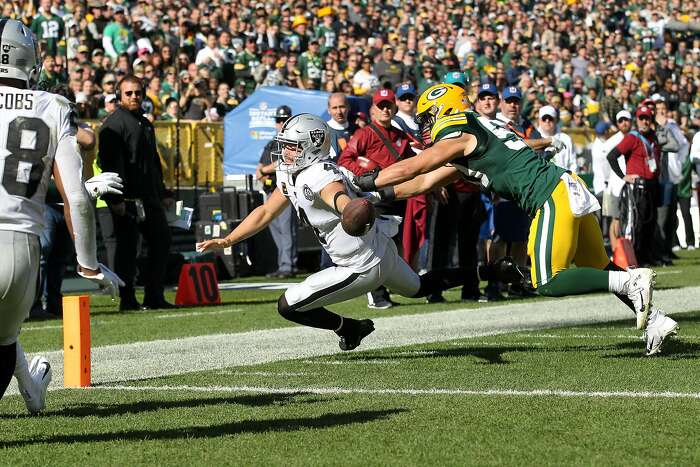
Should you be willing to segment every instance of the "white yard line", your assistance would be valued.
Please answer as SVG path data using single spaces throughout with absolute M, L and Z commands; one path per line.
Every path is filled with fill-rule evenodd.
M 574 391 L 554 389 L 538 389 L 528 390 L 506 389 L 487 389 L 483 390 L 431 388 L 423 389 L 384 389 L 329 387 L 295 387 L 279 388 L 247 386 L 134 386 L 119 385 L 115 386 L 97 386 L 85 389 L 103 391 L 155 391 L 219 393 L 223 392 L 228 393 L 301 394 L 334 395 L 352 394 L 373 395 L 442 396 L 486 396 L 509 397 L 569 397 L 592 398 L 659 398 L 682 399 L 700 399 L 700 392 L 692 393 L 643 391 L 638 392 L 626 391 Z
M 231 309 L 212 311 L 187 312 L 177 313 L 155 316 L 156 319 L 164 319 L 177 318 L 188 317 L 209 316 L 240 312 L 244 310 L 237 308 L 235 309 Z
M 590 335 L 588 334 L 572 335 L 544 334 L 519 334 L 518 337 L 529 338 L 565 339 L 628 339 L 637 340 L 641 339 L 640 335 Z M 682 334 L 682 340 L 699 340 L 700 336 L 688 335 Z
M 134 380 L 295 359 L 305 360 L 316 357 L 341 353 L 334 333 L 300 326 L 270 329 L 230 334 L 209 335 L 96 347 L 92 349 L 92 383 L 118 383 Z M 378 318 L 374 319 L 376 331 L 364 340 L 359 350 L 370 350 L 495 335 L 520 331 L 529 331 L 619 321 L 624 321 L 633 327 L 633 314 L 614 297 L 609 295 L 595 295 L 554 300 L 523 301 L 497 306 Z M 655 303 L 674 315 L 700 309 L 700 286 L 687 288 L 655 291 Z M 63 351 L 44 353 L 52 364 L 54 374 L 50 389 L 62 388 Z M 17 394 L 15 383 L 8 390 L 8 394 Z M 639 352 L 643 352 L 643 343 L 639 342 Z

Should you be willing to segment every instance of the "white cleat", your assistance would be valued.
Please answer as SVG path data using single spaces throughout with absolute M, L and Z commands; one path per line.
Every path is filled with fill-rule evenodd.
M 647 327 L 645 332 L 646 338 L 646 350 L 645 355 L 650 356 L 655 355 L 661 352 L 661 346 L 666 338 L 677 335 L 679 327 L 677 322 L 671 318 L 665 315 L 662 311 L 657 309 L 653 321 Z
M 35 356 L 32 360 L 29 366 L 29 372 L 33 383 L 31 388 L 20 385 L 19 389 L 25 401 L 26 407 L 30 414 L 36 414 L 40 412 L 45 408 L 46 396 L 48 386 L 52 379 L 52 372 L 51 365 L 45 357 L 39 356 Z
M 646 328 L 651 304 L 656 274 L 653 270 L 647 268 L 629 269 L 630 278 L 625 285 L 625 292 L 629 299 L 633 302 L 636 314 L 636 328 L 642 330 Z

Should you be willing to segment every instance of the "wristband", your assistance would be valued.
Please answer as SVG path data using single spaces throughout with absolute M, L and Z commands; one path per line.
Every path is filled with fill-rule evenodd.
M 387 186 L 389 187 L 382 188 L 378 190 L 379 195 L 382 201 L 393 201 L 396 199 L 396 195 L 395 191 L 394 186 Z
M 339 191 L 334 195 L 333 202 L 333 207 L 340 215 L 340 212 L 337 207 L 337 201 L 339 197 L 347 194 L 343 191 Z

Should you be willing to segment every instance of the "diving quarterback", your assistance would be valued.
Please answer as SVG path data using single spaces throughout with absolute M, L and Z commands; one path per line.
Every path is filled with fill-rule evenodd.
M 341 226 L 341 214 L 351 199 L 363 196 L 351 187 L 352 173 L 330 161 L 330 130 L 325 121 L 311 114 L 298 114 L 287 120 L 275 138 L 279 150 L 272 155 L 278 158 L 276 188 L 263 205 L 255 209 L 226 238 L 209 240 L 195 245 L 198 252 L 229 247 L 261 231 L 291 203 L 301 220 L 312 227 L 319 241 L 336 266 L 325 269 L 288 288 L 278 301 L 278 311 L 283 317 L 298 324 L 335 331 L 340 339 L 339 345 L 342 350 L 351 350 L 357 347 L 363 338 L 374 330 L 374 324 L 370 319 L 358 320 L 339 316 L 324 307 L 366 294 L 381 285 L 385 285 L 395 292 L 408 297 L 422 297 L 434 292 L 462 284 L 463 272 L 459 269 L 434 270 L 419 277 L 400 256 L 391 238 L 397 233 L 398 219 L 379 217 L 363 236 L 350 236 Z M 497 274 L 501 280 L 512 282 L 521 278 L 516 265 L 511 263 L 509 267 L 488 271 L 484 275 Z
M 115 274 L 97 262 L 94 218 L 91 200 L 82 180 L 82 160 L 77 148 L 76 134 L 77 130 L 69 101 L 58 95 L 30 89 L 40 72 L 40 59 L 36 42 L 30 30 L 17 20 L 1 19 L 0 25 L 0 248 L 3 253 L 0 257 L 0 399 L 4 394 L 13 374 L 30 413 L 40 412 L 44 408 L 46 391 L 52 375 L 50 363 L 43 357 L 36 356 L 29 366 L 18 339 L 22 323 L 28 315 L 36 293 L 40 253 L 39 236 L 43 227 L 43 213 L 46 190 L 52 174 L 65 204 L 64 210 L 75 244 L 80 275 L 97 282 L 116 293 L 120 280 Z M 119 179 L 107 177 L 105 184 L 92 178 L 88 185 L 95 196 L 118 191 Z
M 403 160 L 380 171 L 376 170 L 357 177 L 354 181 L 361 190 L 372 191 L 379 189 L 385 198 L 406 198 L 449 183 L 462 176 L 479 183 L 487 189 L 518 203 L 532 217 L 527 250 L 531 261 L 532 282 L 541 295 L 554 297 L 602 291 L 614 292 L 636 315 L 637 328 L 646 330 L 646 356 L 658 353 L 665 338 L 678 332 L 678 324 L 651 303 L 656 274 L 650 269 L 641 268 L 625 271 L 610 261 L 604 248 L 600 227 L 593 213 L 601 207 L 577 176 L 540 158 L 518 137 L 501 124 L 469 110 L 469 102 L 461 88 L 448 84 L 436 84 L 425 90 L 417 102 L 417 118 L 426 141 L 433 145 L 415 157 Z M 577 268 L 570 268 L 573 261 Z

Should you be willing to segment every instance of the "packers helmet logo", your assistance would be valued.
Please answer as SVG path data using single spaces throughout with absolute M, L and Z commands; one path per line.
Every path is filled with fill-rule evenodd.
M 322 146 L 325 140 L 325 131 L 322 129 L 314 129 L 309 131 L 309 136 L 312 144 L 317 148 Z
M 429 100 L 435 100 L 441 97 L 447 93 L 449 89 L 447 87 L 441 86 L 443 87 L 438 87 L 432 90 L 426 95 L 426 99 Z

